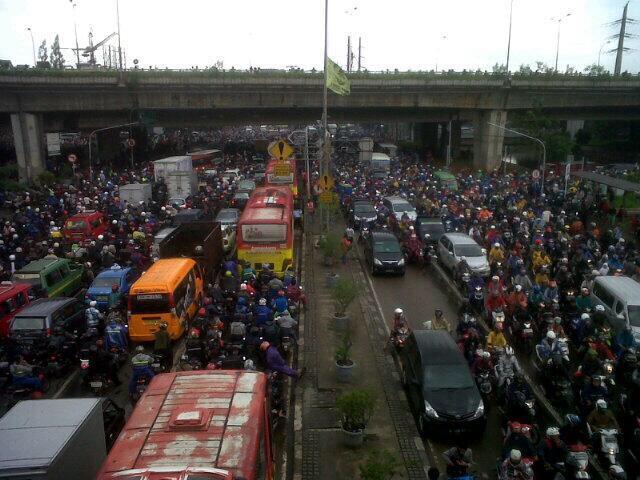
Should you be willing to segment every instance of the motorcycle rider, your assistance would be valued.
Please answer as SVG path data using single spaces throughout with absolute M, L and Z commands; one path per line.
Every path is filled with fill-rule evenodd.
M 532 480 L 534 475 L 531 467 L 522 462 L 522 455 L 520 451 L 516 449 L 510 451 L 509 458 L 504 460 L 500 467 L 500 473 L 499 478 L 502 480 Z
M 120 311 L 122 307 L 122 303 L 123 297 L 119 290 L 119 285 L 112 285 L 111 289 L 111 293 L 109 294 L 108 301 L 108 311 Z
M 601 398 L 596 401 L 596 408 L 591 411 L 586 420 L 588 424 L 594 432 L 598 430 L 607 429 L 614 429 L 619 430 L 619 426 L 616 418 L 612 411 L 608 409 L 607 402 Z
M 536 349 L 542 361 L 547 361 L 551 360 L 552 354 L 558 351 L 557 338 L 557 334 L 552 330 L 548 330 L 544 338 L 541 340 Z
M 97 301 L 90 301 L 89 306 L 85 311 L 86 329 L 87 334 L 94 335 L 100 334 L 102 330 L 102 322 L 105 316 L 97 308 Z
M 638 343 L 634 337 L 631 325 L 625 325 L 621 332 L 616 336 L 614 344 L 614 350 L 619 358 L 621 358 L 623 354 L 631 349 L 637 349 Z
M 508 428 L 507 434 L 504 440 L 503 451 L 503 458 L 506 458 L 509 453 L 514 449 L 516 449 L 526 457 L 531 458 L 535 457 L 536 453 L 537 453 L 528 433 L 524 433 L 522 425 L 518 422 L 511 422 Z
M 442 309 L 435 309 L 434 316 L 431 320 L 428 320 L 423 324 L 426 330 L 444 330 L 450 332 L 451 328 L 449 322 L 444 318 Z
M 498 375 L 498 384 L 501 388 L 508 378 L 513 378 L 517 374 L 523 372 L 514 353 L 513 347 L 506 345 L 504 355 L 501 356 L 496 367 Z
M 288 365 L 280 354 L 277 348 L 266 341 L 263 341 L 260 345 L 260 349 L 263 353 L 265 357 L 265 363 L 268 370 L 278 372 L 288 376 L 292 378 L 300 380 L 304 373 L 304 368 L 300 370 L 295 370 L 288 366 Z
M 43 389 L 43 384 L 39 377 L 34 374 L 32 365 L 28 363 L 22 355 L 19 355 L 15 362 L 10 365 L 11 383 L 14 387 L 20 388 L 25 387 L 35 391 L 41 392 Z
M 580 396 L 584 412 L 591 412 L 598 400 L 602 400 L 609 397 L 609 391 L 602 383 L 602 377 L 599 375 L 595 375 L 591 378 L 591 382 L 584 387 L 580 393 Z M 604 406 L 606 409 L 606 400 Z
M 523 289 L 525 293 L 531 292 L 534 286 L 532 281 L 527 273 L 526 268 L 521 267 L 517 274 L 512 278 L 512 283 L 515 285 L 520 285 Z
M 149 382 L 156 375 L 151 367 L 154 359 L 144 352 L 144 347 L 140 345 L 136 347 L 136 354 L 131 358 L 132 374 L 129 384 L 129 394 L 134 395 L 136 390 L 136 386 L 140 378 L 146 378 Z
M 576 299 L 576 306 L 579 312 L 583 313 L 592 308 L 592 303 L 589 289 L 585 287 L 581 289 L 581 293 Z
M 507 346 L 507 341 L 504 335 L 503 330 L 503 326 L 502 322 L 496 322 L 491 332 L 487 336 L 486 341 L 486 345 L 489 350 L 492 350 L 496 348 L 503 348 Z
M 163 322 L 159 325 L 159 329 L 154 333 L 154 354 L 159 355 L 164 366 L 165 371 L 170 371 L 173 361 L 171 353 L 171 340 L 167 328 L 167 323 Z
M 523 291 L 521 284 L 516 284 L 513 291 L 507 297 L 507 313 L 512 316 L 519 309 L 526 310 L 528 305 L 528 300 L 526 295 Z
M 450 477 L 458 477 L 466 475 L 470 467 L 473 463 L 473 453 L 471 449 L 467 447 L 464 442 L 459 442 L 457 445 L 445 451 L 442 455 L 445 460 L 446 464 L 447 475 Z
M 539 456 L 545 479 L 553 479 L 564 463 L 569 451 L 566 445 L 560 437 L 560 429 L 553 426 L 547 428 L 545 437 L 539 451 Z
M 477 349 L 475 357 L 471 366 L 471 370 L 474 375 L 478 375 L 479 373 L 493 370 L 493 363 L 491 360 L 491 356 L 490 352 L 481 349 Z
M 509 412 L 516 410 L 521 405 L 516 405 L 518 398 L 518 392 L 522 395 L 525 400 L 533 399 L 533 392 L 525 380 L 522 372 L 516 372 L 513 378 L 513 381 L 508 384 L 505 390 L 505 403 Z
M 121 352 L 126 352 L 128 348 L 128 330 L 124 325 L 118 322 L 115 317 L 111 316 L 108 321 L 108 323 L 105 328 L 104 339 L 105 349 L 110 352 L 113 347 L 117 348 Z
M 257 326 L 262 326 L 267 322 L 272 319 L 273 314 L 272 309 L 267 306 L 267 300 L 264 298 L 260 298 L 258 305 L 255 310 L 254 313 L 255 322 Z
M 276 297 L 272 300 L 272 307 L 277 313 L 281 313 L 289 309 L 289 305 L 288 300 L 285 294 L 284 290 L 279 290 Z

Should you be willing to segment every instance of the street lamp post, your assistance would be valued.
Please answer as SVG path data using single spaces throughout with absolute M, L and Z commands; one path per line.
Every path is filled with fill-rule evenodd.
M 511 42 L 512 26 L 513 0 L 511 0 L 510 5 L 509 27 L 508 40 L 507 52 L 506 65 L 506 70 L 507 76 L 509 73 L 510 51 Z
M 560 36 L 560 32 L 562 20 L 572 15 L 571 14 L 570 12 L 565 15 L 560 17 L 554 18 L 551 19 L 558 22 L 557 37 L 556 51 L 555 66 L 555 71 L 557 74 L 558 68 L 559 48 Z
M 601 61 L 601 54 L 604 47 L 610 43 L 611 43 L 611 38 L 604 43 L 602 45 L 599 50 L 598 57 L 597 66 L 600 67 Z
M 32 30 L 30 27 L 26 27 L 29 32 L 31 37 L 32 47 L 33 62 L 34 68 L 37 66 L 36 56 L 35 49 L 35 44 Z
M 71 4 L 72 2 L 73 14 L 74 29 L 75 37 L 75 41 L 76 49 L 75 47 L 77 61 L 77 65 L 76 68 L 79 69 L 80 67 L 80 60 L 79 47 L 78 40 L 77 27 L 76 8 L 76 4 L 73 0 L 69 0 Z
M 118 46 L 119 60 L 120 70 L 123 70 L 123 63 L 122 54 L 121 41 L 120 26 L 119 5 L 119 0 L 116 0 L 117 25 L 118 37 Z
M 92 151 L 92 136 L 99 132 L 120 128 L 128 127 L 139 124 L 139 122 L 133 122 L 125 124 L 106 127 L 94 130 L 90 132 L 88 140 L 89 147 L 88 151 L 89 155 L 89 171 L 90 181 L 93 181 L 93 174 Z
M 523 133 L 515 130 L 504 127 L 495 123 L 487 122 L 488 124 L 492 126 L 500 129 L 532 140 L 538 143 L 542 146 L 543 155 L 542 159 L 542 163 L 540 168 L 541 172 L 541 187 L 540 194 L 542 194 L 544 190 L 545 177 L 546 163 L 546 146 L 543 140 Z

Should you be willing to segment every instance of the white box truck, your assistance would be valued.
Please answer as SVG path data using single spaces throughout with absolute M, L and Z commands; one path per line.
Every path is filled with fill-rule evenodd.
M 174 172 L 189 172 L 193 171 L 192 158 L 188 155 L 184 155 L 182 156 L 174 156 L 158 160 L 153 162 L 154 168 L 154 178 L 156 182 L 163 178 L 166 181 L 167 174 Z
M 122 201 L 126 201 L 130 204 L 134 205 L 138 205 L 141 201 L 148 202 L 152 199 L 152 188 L 151 184 L 145 183 L 146 184 L 138 183 L 135 184 L 130 184 L 124 185 L 119 188 L 119 196 Z
M 372 138 L 365 137 L 360 139 L 359 144 L 359 161 L 367 163 L 371 161 L 373 152 L 374 143 Z
M 197 173 L 193 171 L 175 171 L 167 174 L 165 181 L 168 193 L 170 199 L 175 199 L 177 198 L 184 199 L 198 192 L 198 182 Z
M 33 480 L 91 480 L 95 478 L 106 457 L 106 446 L 103 421 L 102 403 L 103 399 L 95 398 L 81 399 L 35 400 L 20 401 L 0 421 L 0 478 L 21 478 Z

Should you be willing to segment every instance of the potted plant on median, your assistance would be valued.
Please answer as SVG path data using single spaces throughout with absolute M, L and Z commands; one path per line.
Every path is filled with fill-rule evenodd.
M 351 351 L 352 343 L 348 334 L 345 333 L 335 351 L 334 358 L 335 358 L 337 378 L 340 383 L 347 383 L 351 381 L 353 376 L 353 371 L 356 364 L 351 358 Z
M 349 318 L 347 314 L 347 309 L 356 298 L 359 292 L 357 287 L 353 281 L 348 279 L 339 279 L 331 289 L 331 294 L 335 307 L 334 320 L 336 328 L 344 330 L 348 328 Z
M 364 431 L 369 421 L 375 406 L 375 399 L 371 391 L 360 389 L 346 393 L 337 399 L 336 405 L 341 416 L 341 423 L 345 444 L 352 447 L 357 447 L 363 445 L 364 435 Z
M 359 465 L 360 480 L 389 480 L 399 473 L 400 468 L 400 464 L 390 451 L 385 449 L 381 451 L 374 451 L 369 454 L 365 463 Z
M 340 239 L 338 235 L 334 232 L 330 232 L 323 236 L 320 241 L 320 249 L 322 253 L 323 265 L 330 267 L 334 266 L 335 260 L 338 256 L 340 252 Z

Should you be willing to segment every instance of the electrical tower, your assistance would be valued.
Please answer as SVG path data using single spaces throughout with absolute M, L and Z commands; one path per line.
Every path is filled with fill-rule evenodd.
M 609 51 L 612 52 L 616 51 L 616 58 L 614 71 L 614 75 L 620 75 L 622 70 L 622 65 L 623 53 L 632 50 L 629 48 L 624 46 L 624 40 L 637 37 L 633 34 L 627 33 L 627 25 L 637 23 L 636 19 L 628 18 L 627 14 L 628 8 L 628 1 L 624 6 L 622 18 L 608 25 L 613 26 L 619 26 L 619 33 L 612 36 L 611 39 L 617 39 L 618 44 L 616 49 Z

